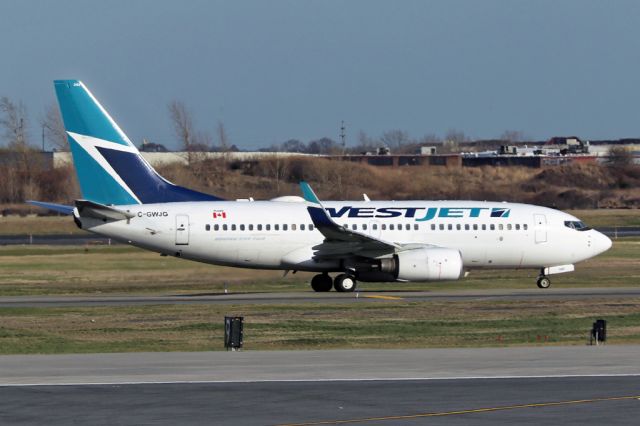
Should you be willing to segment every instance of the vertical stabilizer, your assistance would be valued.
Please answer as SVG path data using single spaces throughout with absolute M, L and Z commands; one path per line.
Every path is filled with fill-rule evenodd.
M 108 205 L 118 205 L 192 201 L 217 201 L 219 198 L 175 185 L 162 178 L 146 161 L 125 134 L 82 82 L 77 80 L 56 80 L 54 84 L 83 198 L 95 202 Z

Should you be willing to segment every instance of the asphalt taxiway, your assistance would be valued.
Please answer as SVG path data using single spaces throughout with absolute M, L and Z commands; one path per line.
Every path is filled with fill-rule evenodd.
M 365 301 L 459 301 L 524 300 L 562 300 L 595 299 L 601 300 L 640 297 L 640 287 L 624 287 L 622 288 L 557 288 L 528 290 L 518 289 L 438 291 L 376 291 L 360 290 L 354 293 L 338 293 L 334 292 L 316 293 L 311 290 L 287 293 L 218 293 L 171 295 L 137 295 L 115 296 L 100 295 L 84 296 L 0 296 L 0 307 L 59 307 L 148 305 L 171 304 L 282 304 L 305 303 L 355 303 Z
M 7 424 L 190 424 L 278 425 L 287 424 L 386 424 L 390 425 L 439 424 L 634 424 L 640 411 L 640 346 L 554 347 L 459 349 L 237 352 L 159 353 L 29 356 L 0 356 L 0 422 Z

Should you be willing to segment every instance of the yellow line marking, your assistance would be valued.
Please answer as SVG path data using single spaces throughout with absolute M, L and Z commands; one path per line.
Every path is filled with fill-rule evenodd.
M 366 298 L 378 299 L 389 300 L 403 300 L 403 298 L 394 296 L 373 295 L 372 295 L 363 296 Z
M 631 396 L 609 397 L 588 399 L 552 402 L 524 404 L 484 408 L 463 410 L 442 412 L 422 413 L 411 415 L 403 415 L 340 420 L 334 420 L 313 422 L 289 424 L 283 424 L 278 426 L 304 426 L 327 425 L 333 425 L 353 423 L 372 422 L 380 421 L 403 420 L 430 417 L 448 416 L 477 413 L 491 412 L 520 409 L 582 404 L 609 401 L 640 399 L 640 395 Z

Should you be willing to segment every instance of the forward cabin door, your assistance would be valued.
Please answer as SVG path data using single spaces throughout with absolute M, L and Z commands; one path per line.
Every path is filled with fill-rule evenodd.
M 535 238 L 535 244 L 543 243 L 547 243 L 547 227 L 546 216 L 542 214 L 534 214 Z
M 189 215 L 176 215 L 176 226 L 175 245 L 189 245 Z

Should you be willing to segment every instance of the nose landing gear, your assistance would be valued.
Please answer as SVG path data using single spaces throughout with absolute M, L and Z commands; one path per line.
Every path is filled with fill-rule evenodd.
M 538 288 L 545 289 L 549 288 L 551 284 L 551 282 L 549 278 L 546 276 L 542 275 L 540 276 L 539 276 L 537 280 L 537 284 Z

